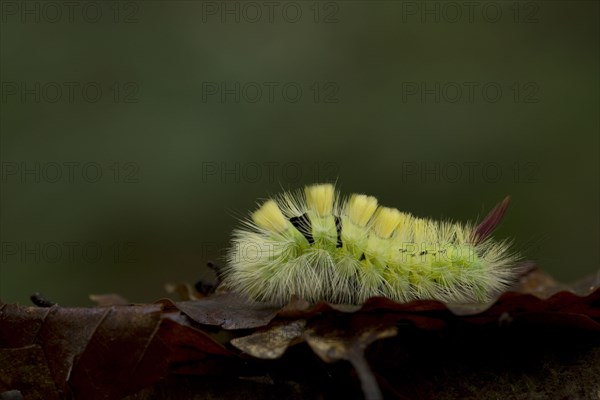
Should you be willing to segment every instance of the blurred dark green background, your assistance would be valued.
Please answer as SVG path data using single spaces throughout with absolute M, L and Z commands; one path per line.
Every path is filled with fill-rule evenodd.
M 88 294 L 116 292 L 138 303 L 165 297 L 165 282 L 194 282 L 206 274 L 205 261 L 219 257 L 238 218 L 254 207 L 257 199 L 313 181 L 337 179 L 343 192 L 360 191 L 378 196 L 381 202 L 424 216 L 463 220 L 480 218 L 507 193 L 513 196 L 512 207 L 496 236 L 514 238 L 515 248 L 561 280 L 574 280 L 599 268 L 599 5 L 596 1 L 469 2 L 418 1 L 256 2 L 148 1 L 57 2 L 1 1 L 1 158 L 2 162 L 0 295 L 3 301 L 28 303 L 29 294 L 38 291 L 63 305 L 89 305 Z

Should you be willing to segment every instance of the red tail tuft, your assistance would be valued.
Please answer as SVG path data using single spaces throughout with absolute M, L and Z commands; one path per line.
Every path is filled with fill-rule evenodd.
M 510 202 L 510 196 L 507 196 L 498 204 L 493 208 L 479 225 L 474 229 L 471 241 L 476 245 L 486 239 L 494 230 L 499 224 L 503 218 L 506 212 Z

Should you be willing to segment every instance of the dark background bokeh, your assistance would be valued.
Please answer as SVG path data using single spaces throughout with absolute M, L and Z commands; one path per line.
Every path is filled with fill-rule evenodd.
M 599 5 L 594 1 L 474 2 L 471 10 L 462 2 L 368 1 L 247 3 L 187 1 L 83 2 L 1 1 L 1 157 L 2 161 L 1 222 L 2 255 L 0 293 L 2 301 L 28 303 L 29 294 L 38 291 L 63 305 L 89 305 L 88 294 L 116 292 L 138 303 L 165 297 L 165 282 L 194 281 L 207 274 L 205 261 L 219 257 L 238 218 L 254 207 L 257 199 L 310 182 L 337 179 L 342 192 L 358 191 L 376 195 L 382 203 L 425 216 L 463 220 L 478 218 L 509 193 L 514 203 L 496 236 L 514 238 L 515 248 L 561 280 L 572 280 L 599 269 Z

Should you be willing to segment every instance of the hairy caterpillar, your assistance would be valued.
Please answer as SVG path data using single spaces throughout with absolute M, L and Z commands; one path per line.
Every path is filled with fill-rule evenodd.
M 482 302 L 508 286 L 515 275 L 514 263 L 518 257 L 511 253 L 507 241 L 498 242 L 488 236 L 499 222 L 508 204 L 508 198 L 495 208 L 479 226 L 419 218 L 392 208 L 380 206 L 376 198 L 362 194 L 353 194 L 343 200 L 332 184 L 314 184 L 294 193 L 286 192 L 266 201 L 242 223 L 242 227 L 235 230 L 223 272 L 223 283 L 231 289 L 257 300 L 283 305 L 288 302 L 293 294 L 310 302 L 327 301 L 334 303 L 359 304 L 374 296 L 382 296 L 403 302 L 419 299 L 434 299 L 446 302 Z

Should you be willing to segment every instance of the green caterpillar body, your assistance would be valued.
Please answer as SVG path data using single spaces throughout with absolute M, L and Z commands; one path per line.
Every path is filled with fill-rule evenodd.
M 267 201 L 235 230 L 223 272 L 224 284 L 229 288 L 259 301 L 283 305 L 294 295 L 313 303 L 323 300 L 334 303 L 360 304 L 370 297 L 381 296 L 402 302 L 420 299 L 434 299 L 450 303 L 484 302 L 509 285 L 515 277 L 514 263 L 518 257 L 511 253 L 507 242 L 494 241 L 489 235 L 504 213 L 508 202 L 503 202 L 478 226 L 419 218 L 392 208 L 380 206 L 374 197 L 356 193 L 342 200 L 331 184 L 318 184 L 305 187 L 304 192 L 286 193 Z

